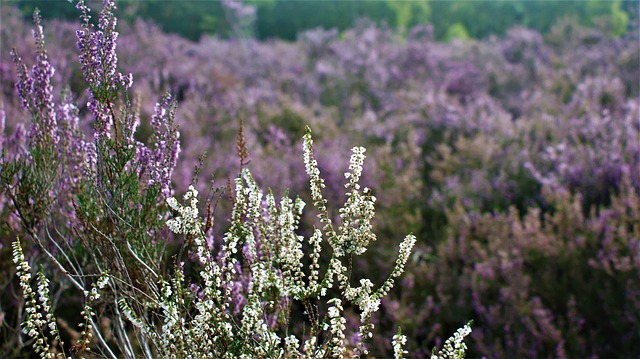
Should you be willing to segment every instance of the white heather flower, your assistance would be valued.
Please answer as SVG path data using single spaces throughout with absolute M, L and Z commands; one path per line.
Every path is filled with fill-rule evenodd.
M 143 322 L 140 321 L 132 310 L 129 306 L 127 302 L 122 297 L 118 303 L 122 312 L 127 320 L 133 324 L 133 325 L 139 329 L 144 332 L 146 328 L 146 327 Z
M 304 357 L 309 359 L 319 357 L 323 357 L 323 355 L 316 355 L 320 353 L 315 353 L 318 351 L 317 344 L 317 340 L 316 336 L 312 336 L 307 340 L 305 341 L 303 347 Z
M 399 254 L 394 268 L 390 276 L 380 288 L 376 293 L 381 297 L 385 296 L 393 287 L 395 282 L 395 278 L 399 277 L 404 271 L 407 262 L 410 256 L 412 250 L 416 242 L 415 236 L 411 235 L 406 236 L 402 243 L 400 245 Z
M 442 349 L 436 355 L 434 347 L 432 354 L 431 359 L 459 359 L 464 358 L 467 349 L 466 345 L 463 341 L 465 337 L 471 333 L 471 321 L 464 326 L 456 331 L 453 336 L 447 339 Z
M 300 343 L 298 339 L 298 338 L 293 335 L 288 335 L 290 336 L 285 337 L 285 350 L 286 354 L 290 357 L 295 357 L 297 353 L 298 355 L 298 350 Z
M 312 251 L 310 255 L 311 263 L 309 266 L 309 280 L 308 287 L 306 295 L 317 292 L 319 287 L 319 269 L 320 267 L 319 262 L 321 250 L 322 234 L 321 230 L 315 229 L 313 235 L 309 239 L 309 243 L 312 248 Z
M 350 178 L 350 182 L 347 187 L 355 188 L 358 181 L 362 173 L 362 168 L 364 161 L 366 157 L 363 153 L 367 150 L 363 147 L 355 147 L 351 149 L 353 153 L 350 160 L 349 170 L 352 171 L 350 176 L 346 174 L 345 175 L 346 178 Z
M 103 273 L 98 279 L 91 287 L 91 292 L 88 293 L 89 301 L 90 302 L 92 302 L 99 299 L 100 297 L 100 290 L 104 288 L 107 284 L 109 281 L 109 274 L 107 273 Z
M 311 190 L 312 198 L 314 202 L 320 202 L 324 201 L 321 192 L 325 186 L 324 181 L 320 176 L 320 174 L 317 163 L 313 156 L 313 141 L 309 132 L 304 136 L 303 146 L 305 169 L 310 178 L 311 182 Z
M 188 206 L 181 206 L 174 197 L 167 198 L 167 203 L 170 207 L 178 212 L 179 216 L 173 219 L 167 220 L 167 225 L 171 231 L 177 234 L 191 234 L 197 236 L 201 234 L 201 225 L 200 220 L 198 217 L 197 200 L 198 192 L 193 186 L 189 186 L 187 193 L 183 197 L 185 202 L 189 202 Z
M 320 173 L 317 162 L 313 156 L 313 142 L 310 129 L 306 126 L 306 132 L 303 138 L 303 145 L 305 169 L 310 179 L 311 196 L 313 201 L 313 204 L 320 213 L 318 215 L 321 223 L 324 223 L 324 230 L 328 231 L 329 238 L 337 237 L 336 236 L 332 227 L 332 221 L 328 213 L 326 206 L 327 201 L 322 197 L 322 189 L 325 188 L 324 180 L 320 177 Z
M 42 308 L 45 314 L 45 318 L 50 331 L 51 335 L 55 336 L 57 333 L 56 321 L 53 315 L 51 305 L 51 301 L 49 291 L 49 281 L 41 270 L 38 274 L 38 291 L 40 303 L 42 303 Z
M 56 335 L 55 319 L 51 311 L 51 304 L 48 286 L 49 281 L 42 272 L 38 272 L 38 299 L 32 289 L 30 283 L 31 276 L 30 272 L 31 268 L 26 261 L 19 241 L 17 240 L 12 243 L 13 251 L 13 260 L 16 266 L 16 274 L 20 280 L 20 286 L 23 292 L 23 297 L 25 300 L 25 308 L 26 316 L 25 321 L 22 325 L 23 332 L 34 339 L 33 346 L 35 352 L 39 354 L 41 358 L 48 358 L 51 350 L 48 340 L 44 335 L 45 330 L 48 327 L 52 335 Z M 44 320 L 40 309 L 46 314 Z
M 353 153 L 350 160 L 349 172 L 345 173 L 345 177 L 350 180 L 345 186 L 349 191 L 347 194 L 347 200 L 344 206 L 339 210 L 342 223 L 339 229 L 340 234 L 333 242 L 334 251 L 340 256 L 344 253 L 352 253 L 358 255 L 363 254 L 367 249 L 368 244 L 377 239 L 372 227 L 372 221 L 375 214 L 375 197 L 371 195 L 370 189 L 364 188 L 361 194 L 360 187 L 358 182 L 361 176 L 365 149 L 362 147 L 354 147 L 352 150 Z
M 403 347 L 406 343 L 407 339 L 406 336 L 401 333 L 401 329 L 399 327 L 398 330 L 397 334 L 393 336 L 392 344 L 394 352 L 394 359 L 403 359 L 403 354 L 409 353 L 407 351 L 403 349 Z
M 345 338 L 346 320 L 342 315 L 343 309 L 341 299 L 333 298 L 326 303 L 331 304 L 335 304 L 328 309 L 329 323 L 325 323 L 323 330 L 329 330 L 331 337 L 329 345 L 329 349 L 331 350 L 331 355 L 336 358 L 342 358 L 346 350 L 345 343 Z

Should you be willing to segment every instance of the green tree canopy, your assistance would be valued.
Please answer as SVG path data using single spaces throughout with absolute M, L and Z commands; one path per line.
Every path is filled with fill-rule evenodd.
M 352 26 L 357 19 L 365 17 L 378 23 L 384 23 L 402 33 L 417 24 L 431 23 L 434 27 L 436 40 L 448 40 L 454 32 L 460 36 L 462 28 L 470 38 L 483 38 L 492 34 L 501 35 L 513 26 L 520 25 L 545 33 L 561 18 L 568 16 L 576 16 L 582 25 L 600 27 L 613 36 L 619 36 L 627 30 L 630 21 L 637 21 L 638 0 L 569 0 L 557 1 L 535 0 L 456 0 L 441 1 L 364 0 L 247 0 L 243 2 L 258 8 L 254 34 L 259 39 L 275 38 L 295 40 L 299 32 L 317 27 L 336 28 L 341 31 Z M 220 1 L 121 0 L 119 4 L 119 18 L 130 21 L 137 17 L 153 20 L 165 31 L 179 34 L 195 41 L 204 33 L 228 36 L 232 30 L 228 12 Z M 29 0 L 12 1 L 22 10 L 26 17 L 30 17 L 35 7 L 39 7 L 48 18 L 77 19 L 78 13 L 71 2 L 65 1 Z M 92 6 L 99 8 L 99 1 L 91 0 Z

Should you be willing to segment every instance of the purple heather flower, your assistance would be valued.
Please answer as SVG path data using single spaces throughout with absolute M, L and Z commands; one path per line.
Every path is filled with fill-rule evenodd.
M 61 102 L 58 108 L 58 113 L 59 117 L 58 124 L 58 131 L 60 138 L 59 152 L 67 160 L 68 166 L 68 173 L 63 179 L 64 185 L 69 184 L 73 187 L 85 173 L 85 168 L 87 145 L 84 139 L 84 135 L 79 128 L 79 122 L 78 109 L 71 99 L 69 94 L 65 92 L 62 96 Z
M 0 153 L 1 155 L 4 149 L 4 139 L 5 133 L 4 135 L 5 130 L 6 116 L 4 108 L 4 103 L 1 103 L 0 106 Z M 0 161 L 3 157 L 4 156 L 0 156 Z
M 92 30 L 93 25 L 89 23 L 88 8 L 82 0 L 76 6 L 82 13 L 81 18 L 84 22 L 84 28 L 76 32 L 78 47 L 80 51 L 79 59 L 81 64 L 83 74 L 90 87 L 91 97 L 88 106 L 96 118 L 97 122 L 96 131 L 96 138 L 104 137 L 109 138 L 115 115 L 112 108 L 112 101 L 119 91 L 131 87 L 133 82 L 131 74 L 124 75 L 116 72 L 117 65 L 116 42 L 119 34 L 115 30 L 117 20 L 113 13 L 116 7 L 114 1 L 104 0 L 104 7 L 99 16 L 97 32 Z
M 19 96 L 22 102 L 23 107 L 30 110 L 33 106 L 31 105 L 32 101 L 30 94 L 31 90 L 33 86 L 33 80 L 27 72 L 27 69 L 21 58 L 14 49 L 11 52 L 14 59 L 14 62 L 16 66 L 16 72 L 18 73 L 19 79 L 16 84 L 16 88 Z
M 33 15 L 34 25 L 33 35 L 36 43 L 36 50 L 38 55 L 37 59 L 37 63 L 32 70 L 34 82 L 33 92 L 35 104 L 42 113 L 42 122 L 49 121 L 49 123 L 43 124 L 43 127 L 55 128 L 56 124 L 56 120 L 55 111 L 53 107 L 53 88 L 51 81 L 55 71 L 49 62 L 47 53 L 45 49 L 45 41 L 39 11 L 36 10 Z
M 142 144 L 137 143 L 135 147 L 135 161 L 137 165 L 137 168 L 141 171 L 148 169 L 152 166 L 152 154 L 151 150 Z M 142 173 L 137 174 L 141 175 Z M 153 175 L 148 175 L 151 176 Z
M 152 117 L 151 124 L 154 129 L 153 141 L 154 147 L 152 154 L 151 172 L 149 184 L 157 183 L 161 186 L 163 195 L 166 197 L 172 196 L 172 190 L 170 184 L 172 174 L 177 162 L 177 158 L 180 151 L 179 134 L 173 124 L 173 120 L 175 113 L 175 104 L 172 100 L 170 95 L 166 95 L 162 99 L 155 107 L 155 113 Z
M 28 72 L 25 64 L 15 50 L 11 51 L 19 78 L 16 84 L 18 94 L 21 99 L 23 107 L 31 113 L 33 120 L 29 136 L 30 140 L 40 144 L 46 143 L 55 146 L 58 142 L 56 114 L 53 101 L 53 88 L 51 80 L 55 71 L 48 60 L 47 52 L 44 47 L 45 41 L 39 12 L 36 10 L 33 17 L 35 27 L 33 33 L 35 40 L 37 55 L 37 62 L 32 68 L 31 73 Z

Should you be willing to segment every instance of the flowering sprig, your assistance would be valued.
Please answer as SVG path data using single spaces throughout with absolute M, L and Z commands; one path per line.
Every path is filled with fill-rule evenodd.
M 346 320 L 342 315 L 343 310 L 341 299 L 333 298 L 326 303 L 333 304 L 328 310 L 329 323 L 325 324 L 323 329 L 330 332 L 331 339 L 329 344 L 332 348 L 331 355 L 336 358 L 342 358 L 346 350 L 344 343 L 345 339 L 345 335 L 344 332 L 346 328 Z
M 314 207 L 316 207 L 319 212 L 318 216 L 321 222 L 325 224 L 322 230 L 331 232 L 328 234 L 332 237 L 335 237 L 335 232 L 332 227 L 332 222 L 326 207 L 327 201 L 322 195 L 322 191 L 326 186 L 323 178 L 320 177 L 320 173 L 317 162 L 313 156 L 313 141 L 310 128 L 306 126 L 306 131 L 303 140 L 303 149 L 305 169 L 310 181 L 311 196 Z
M 402 334 L 402 332 L 400 328 L 398 328 L 397 334 L 393 336 L 392 340 L 392 344 L 394 352 L 394 359 L 403 359 L 403 355 L 408 353 L 407 351 L 403 349 L 403 346 L 406 345 L 407 338 L 406 336 Z
M 167 93 L 155 107 L 155 112 L 151 120 L 151 125 L 154 130 L 152 141 L 155 147 L 152 151 L 151 156 L 151 173 L 150 184 L 159 183 L 163 196 L 168 197 L 173 194 L 170 186 L 173 169 L 175 168 L 180 150 L 179 133 L 173 123 L 176 109 L 176 104 L 172 101 L 171 96 Z
M 433 348 L 432 353 L 431 359 L 461 359 L 465 357 L 467 346 L 463 341 L 466 336 L 470 334 L 472 330 L 471 327 L 472 321 L 460 328 L 456 331 L 453 336 L 446 340 L 444 345 L 442 349 L 436 353 L 436 348 Z
M 19 78 L 16 87 L 23 106 L 31 113 L 33 121 L 30 133 L 30 139 L 36 143 L 45 143 L 54 146 L 58 143 L 57 126 L 57 118 L 53 98 L 53 88 L 51 80 L 55 72 L 48 59 L 48 55 L 45 46 L 45 42 L 39 9 L 35 9 L 33 16 L 34 27 L 33 34 L 36 46 L 37 61 L 29 74 L 25 65 L 15 49 L 11 51 Z
M 55 320 L 51 320 L 50 311 L 50 302 L 48 296 L 48 283 L 42 274 L 38 276 L 39 282 L 38 290 L 40 297 L 40 305 L 35 293 L 31 287 L 30 281 L 32 277 L 31 272 L 31 268 L 25 258 L 20 242 L 18 240 L 13 242 L 13 261 L 17 269 L 16 274 L 19 278 L 20 286 L 22 290 L 25 301 L 25 307 L 26 317 L 24 323 L 22 324 L 23 332 L 34 340 L 33 346 L 36 353 L 42 358 L 49 358 L 52 353 L 48 338 L 45 332 L 48 325 L 52 333 L 57 333 L 57 329 L 55 325 Z M 46 314 L 44 318 L 41 312 L 43 309 Z
M 78 39 L 77 45 L 80 50 L 80 61 L 83 73 L 92 90 L 93 94 L 99 99 L 108 99 L 118 93 L 121 89 L 130 87 L 132 83 L 132 74 L 125 75 L 116 72 L 118 59 L 116 52 L 117 39 L 119 34 L 116 30 L 117 19 L 113 13 L 116 8 L 115 1 L 109 0 L 103 0 L 103 9 L 99 14 L 97 31 L 93 31 L 94 25 L 89 23 L 90 15 L 90 9 L 85 5 L 84 0 L 80 0 L 75 7 L 83 13 L 81 17 L 84 22 L 84 28 L 75 32 Z
M 86 301 L 80 314 L 83 316 L 84 322 L 79 324 L 81 330 L 80 337 L 74 347 L 74 348 L 77 353 L 84 352 L 90 352 L 91 350 L 90 346 L 94 333 L 93 319 L 95 313 L 91 304 L 93 303 L 101 297 L 100 291 L 108 284 L 109 278 L 108 273 L 106 272 L 99 277 L 97 281 L 92 284 L 90 291 L 84 291 L 85 301 Z
M 198 204 L 198 191 L 191 185 L 183 198 L 185 202 L 188 202 L 188 206 L 183 206 L 173 197 L 167 198 L 167 203 L 169 207 L 178 212 L 180 215 L 167 221 L 167 225 L 171 231 L 177 234 L 187 234 L 197 236 L 201 235 L 201 231 L 202 223 L 199 221 L 197 204 Z M 206 256 L 200 256 L 201 260 L 205 260 Z
M 357 356 L 368 355 L 365 343 L 373 336 L 372 316 L 379 308 L 381 299 L 393 285 L 393 280 L 402 273 L 415 241 L 412 235 L 407 236 L 400 246 L 400 254 L 390 278 L 377 291 L 370 279 L 362 279 L 358 287 L 351 287 L 348 266 L 342 262 L 346 254 L 353 255 L 363 254 L 369 242 L 375 239 L 370 222 L 374 215 L 374 198 L 367 189 L 361 192 L 359 183 L 364 157 L 364 148 L 354 148 L 350 167 L 347 200 L 342 210 L 344 223 L 334 232 L 321 192 L 322 182 L 311 148 L 312 142 L 309 131 L 305 137 L 305 160 L 311 179 L 312 196 L 322 219 L 326 219 L 324 229 L 315 229 L 309 239 L 297 234 L 304 204 L 299 198 L 292 200 L 286 195 L 277 203 L 272 193 L 264 195 L 246 167 L 235 181 L 235 192 L 230 226 L 216 255 L 207 244 L 198 208 L 198 192 L 192 185 L 183 197 L 184 205 L 172 196 L 166 202 L 178 215 L 167 221 L 168 228 L 176 234 L 185 235 L 192 239 L 202 269 L 200 273 L 203 282 L 201 295 L 192 302 L 196 310 L 194 317 L 182 317 L 178 313 L 189 313 L 187 308 L 180 309 L 179 301 L 166 293 L 182 291 L 183 281 L 162 281 L 163 289 L 156 306 L 163 310 L 164 324 L 160 327 L 137 318 L 148 317 L 141 313 L 135 314 L 126 302 L 120 303 L 123 310 L 141 332 L 156 342 L 157 347 L 166 352 L 170 348 L 183 348 L 185 356 L 206 356 L 213 352 L 238 357 L 295 357 L 303 356 L 315 358 L 327 355 L 338 358 L 344 356 L 347 352 L 346 331 L 343 303 L 355 305 L 361 313 L 358 341 L 351 352 Z M 275 313 L 279 323 L 288 324 L 292 299 L 302 303 L 311 324 L 306 338 L 281 337 L 267 319 Z M 321 276 L 319 261 L 322 241 L 326 237 L 333 250 L 327 271 Z M 327 317 L 321 321 L 318 310 L 310 303 L 325 299 L 328 307 Z M 244 301 L 231 305 L 233 291 L 243 291 Z M 304 271 L 305 241 L 309 249 L 310 264 L 308 273 Z M 340 290 L 337 296 L 326 298 L 336 280 Z
M 131 74 L 124 75 L 116 72 L 117 64 L 116 43 L 119 33 L 115 31 L 117 20 L 114 14 L 115 2 L 111 0 L 105 0 L 103 9 L 99 15 L 98 30 L 93 30 L 94 25 L 89 23 L 90 15 L 90 9 L 85 5 L 84 0 L 80 0 L 76 6 L 82 13 L 81 17 L 84 22 L 84 27 L 76 32 L 78 47 L 80 51 L 79 59 L 85 79 L 89 85 L 91 96 L 88 106 L 96 118 L 96 139 L 103 137 L 109 140 L 112 136 L 111 131 L 112 126 L 117 125 L 115 111 L 112 104 L 121 90 L 131 88 L 134 79 Z M 115 130 L 117 136 L 118 130 L 116 126 Z
M 339 229 L 339 235 L 334 245 L 336 252 L 336 256 L 340 257 L 346 254 L 352 253 L 359 256 L 365 252 L 369 243 L 376 240 L 376 236 L 372 231 L 372 226 L 371 222 L 375 213 L 374 205 L 376 198 L 372 196 L 369 188 L 364 188 L 361 194 L 359 182 L 362 171 L 362 167 L 365 157 L 363 147 L 354 147 L 350 162 L 349 168 L 350 172 L 345 173 L 345 177 L 350 181 L 344 186 L 350 190 L 347 194 L 347 201 L 344 207 L 340 209 L 340 216 L 343 222 Z
M 58 331 L 52 311 L 52 305 L 49 290 L 49 281 L 44 274 L 43 271 L 39 271 L 37 275 L 38 281 L 38 298 L 42 306 L 42 310 L 45 315 L 45 320 L 47 323 L 50 333 L 54 337 L 58 335 Z
M 67 358 L 65 351 L 65 345 L 60 336 L 53 310 L 49 288 L 49 280 L 41 269 L 37 274 L 37 294 L 32 290 L 30 281 L 31 277 L 31 268 L 26 260 L 19 240 L 12 242 L 13 252 L 13 261 L 16 267 L 16 271 L 25 301 L 26 318 L 22 325 L 24 333 L 34 340 L 33 349 L 42 358 L 56 358 L 60 357 Z M 79 339 L 73 348 L 78 353 L 91 351 L 90 346 L 95 329 L 92 318 L 95 314 L 92 307 L 93 303 L 100 298 L 100 291 L 107 285 L 109 278 L 108 273 L 104 272 L 92 285 L 90 291 L 85 291 L 86 302 L 81 313 L 85 322 L 80 324 L 82 330 Z M 49 337 L 53 338 L 53 347 L 50 343 Z

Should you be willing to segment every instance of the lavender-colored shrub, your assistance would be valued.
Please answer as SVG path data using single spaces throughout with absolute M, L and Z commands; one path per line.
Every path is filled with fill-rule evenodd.
M 637 332 L 622 336 L 626 324 L 591 324 L 588 334 L 576 321 L 567 320 L 569 291 L 555 297 L 542 295 L 532 280 L 542 268 L 579 277 L 593 270 L 584 261 L 557 261 L 553 251 L 539 248 L 534 261 L 527 250 L 512 254 L 509 239 L 497 240 L 504 217 L 519 222 L 538 211 L 542 222 L 535 235 L 548 237 L 553 248 L 571 240 L 546 231 L 544 223 L 558 213 L 559 194 L 578 202 L 585 223 L 594 220 L 640 188 L 640 125 L 638 121 L 638 35 L 636 30 L 615 39 L 565 18 L 546 35 L 516 27 L 500 38 L 443 44 L 434 41 L 430 26 L 415 27 L 404 39 L 387 28 L 365 21 L 339 35 L 336 30 L 315 30 L 301 34 L 296 42 L 259 42 L 246 37 L 245 27 L 231 41 L 207 36 L 194 43 L 162 32 L 144 20 L 120 26 L 118 70 L 134 76 L 135 82 L 114 104 L 132 103 L 124 127 L 140 122 L 132 140 L 135 158 L 152 159 L 143 148 L 157 152 L 157 158 L 173 158 L 153 144 L 171 136 L 157 136 L 151 119 L 173 108 L 168 101 L 156 108 L 152 105 L 170 91 L 176 103 L 174 123 L 180 130 L 180 160 L 175 163 L 170 188 L 185 189 L 192 185 L 210 200 L 205 202 L 215 213 L 211 244 L 227 233 L 232 205 L 224 192 L 243 168 L 250 168 L 256 182 L 273 189 L 279 199 L 287 188 L 309 204 L 308 179 L 299 154 L 306 124 L 313 128 L 319 152 L 315 154 L 324 179 L 329 217 L 339 224 L 339 204 L 344 203 L 344 177 L 350 162 L 344 156 L 355 142 L 369 149 L 360 185 L 372 188 L 377 201 L 376 225 L 378 244 L 354 262 L 354 278 L 365 276 L 381 283 L 392 269 L 398 231 L 419 233 L 410 273 L 392 293 L 394 300 L 382 301 L 380 315 L 371 318 L 385 338 L 397 334 L 396 323 L 401 322 L 411 356 L 430 357 L 432 343 L 443 344 L 446 335 L 471 318 L 475 319 L 474 354 L 491 357 L 528 356 L 582 356 L 614 352 L 599 343 L 638 339 Z M 61 128 L 61 137 L 94 144 L 93 129 L 95 97 L 85 81 L 81 65 L 73 57 L 77 25 L 54 21 L 45 25 L 49 63 L 56 69 L 51 81 L 71 87 L 62 98 L 59 89 L 51 92 L 58 124 L 71 123 L 78 131 Z M 31 118 L 14 89 L 20 81 L 8 49 L 0 53 L 5 161 L 26 157 Z M 39 53 L 27 26 L 3 3 L 3 21 L 11 25 L 1 27 L 2 44 L 17 44 L 19 54 Z M 487 290 L 476 290 L 478 304 L 468 298 L 477 263 L 500 263 L 504 251 L 509 263 L 523 263 L 520 277 L 482 277 Z M 8 263 L 11 242 L 23 225 L 4 191 L 0 196 L 2 263 Z M 484 236 L 493 245 L 476 254 L 476 244 L 455 245 L 471 219 L 483 218 L 483 225 L 497 230 Z M 85 152 L 62 146 L 60 151 L 41 155 L 54 174 L 82 160 Z M 46 186 L 63 189 L 53 208 L 65 209 L 54 216 L 59 229 L 77 220 L 67 187 L 55 181 Z M 603 286 L 597 294 L 602 302 L 617 303 L 627 299 L 614 286 Z M 395 347 L 387 340 L 368 342 L 370 350 L 390 357 Z M 300 219 L 300 234 L 312 236 L 316 217 L 306 214 Z M 507 290 L 524 309 L 509 308 L 498 292 Z M 169 238 L 168 253 L 178 252 L 179 238 L 165 231 L 160 234 Z M 8 292 L 2 297 L 4 309 L 20 302 Z M 588 300 L 581 311 L 601 313 L 596 301 Z M 236 157 L 240 127 L 246 158 Z M 102 232 L 121 224 L 116 217 L 97 229 Z M 76 184 L 77 192 L 93 199 L 98 194 Z M 48 218 L 51 205 L 45 202 L 37 216 Z M 357 326 L 359 316 L 346 314 L 347 326 Z M 143 170 L 146 183 L 151 172 L 166 180 L 166 173 Z M 616 275 L 598 278 L 601 284 L 621 279 Z M 46 252 L 32 258 L 45 264 Z M 170 187 L 164 186 L 155 189 L 152 198 Z M 36 61 L 26 58 L 27 72 Z M 11 266 L 5 266 L 7 277 L 13 277 Z M 137 211 L 126 204 L 128 216 Z M 517 322 L 507 322 L 510 315 L 517 316 Z M 592 296 L 588 288 L 579 295 Z M 631 348 L 621 354 L 635 355 Z
M 172 179 L 181 149 L 179 133 L 175 125 L 176 103 L 169 94 L 162 96 L 153 109 L 144 143 L 136 138 L 141 121 L 140 99 L 130 100 L 133 74 L 118 72 L 116 2 L 106 0 L 95 24 L 88 7 L 82 0 L 76 5 L 83 23 L 76 32 L 80 69 L 87 86 L 85 117 L 92 120 L 92 139 L 85 138 L 78 109 L 67 88 L 55 99 L 53 80 L 55 70 L 50 61 L 39 11 L 33 12 L 36 61 L 29 69 L 15 48 L 11 52 L 17 75 L 15 84 L 18 100 L 30 120 L 28 132 L 17 122 L 10 136 L 5 137 L 6 111 L 0 112 L 1 126 L 0 187 L 2 191 L 3 242 L 12 239 L 11 250 L 17 282 L 4 283 L 12 290 L 0 299 L 9 301 L 11 319 L 1 315 L 2 325 L 14 329 L 3 340 L 2 356 L 77 357 L 270 358 L 367 357 L 375 323 L 372 318 L 404 269 L 417 238 L 406 235 L 390 275 L 376 288 L 368 278 L 352 278 L 354 257 L 364 254 L 369 244 L 377 239 L 373 231 L 375 195 L 361 184 L 365 147 L 354 147 L 345 176 L 346 199 L 335 216 L 330 214 L 324 194 L 328 187 L 316 162 L 309 126 L 302 127 L 304 168 L 309 180 L 312 204 L 318 214 L 306 240 L 299 227 L 305 203 L 300 197 L 293 200 L 285 193 L 278 204 L 272 191 L 263 192 L 249 171 L 248 144 L 261 144 L 257 131 L 245 135 L 241 112 L 249 108 L 242 99 L 238 112 L 225 114 L 242 119 L 235 142 L 241 171 L 228 193 L 231 212 L 228 228 L 214 232 L 213 211 L 208 197 L 204 216 L 199 215 L 199 191 L 191 184 L 181 203 L 174 197 Z M 290 116 L 286 109 L 281 127 L 270 127 L 261 148 L 267 155 L 285 154 L 294 133 L 284 132 Z M 433 358 L 463 358 L 466 348 L 462 339 L 472 331 L 467 324 L 456 333 Z M 403 358 L 406 339 L 399 328 L 392 341 L 394 358 Z M 348 325 L 344 306 L 360 315 L 356 325 Z M 76 319 L 70 313 L 76 307 L 81 316 L 77 330 L 72 328 Z M 329 256 L 321 263 L 322 247 L 330 247 Z M 253 124 L 262 125 L 254 112 L 247 117 Z M 238 3 L 228 2 L 237 11 L 244 9 Z
M 581 197 L 560 189 L 543 188 L 543 196 L 552 209 L 545 214 L 537 207 L 524 214 L 512 207 L 508 212 L 492 214 L 466 210 L 460 203 L 448 213 L 448 219 L 459 226 L 450 226 L 447 240 L 437 245 L 423 263 L 411 268 L 414 278 L 427 278 L 423 283 L 409 278 L 413 290 L 386 304 L 393 314 L 391 320 L 398 319 L 414 310 L 421 312 L 413 321 L 401 321 L 405 335 L 429 341 L 464 317 L 476 318 L 470 355 L 505 358 L 635 357 L 640 354 L 636 345 L 638 316 L 639 222 L 640 218 L 638 191 L 630 185 L 628 177 L 623 177 L 618 194 L 613 196 L 609 207 L 593 207 L 589 214 L 584 215 Z M 425 308 L 421 310 L 411 305 L 416 299 L 414 293 L 426 293 L 427 297 Z M 429 328 L 427 323 L 439 322 L 443 325 Z M 417 349 L 417 357 L 423 357 L 427 354 Z

